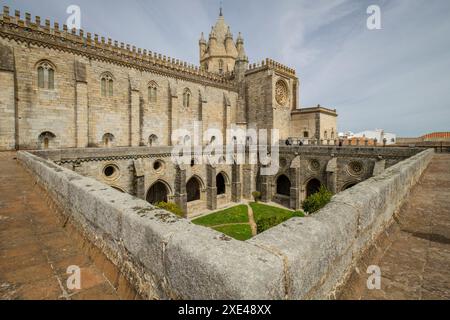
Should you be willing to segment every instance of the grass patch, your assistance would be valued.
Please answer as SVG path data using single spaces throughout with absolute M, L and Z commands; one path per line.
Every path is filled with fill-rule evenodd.
M 233 207 L 220 211 L 192 220 L 193 223 L 199 225 L 211 227 L 218 225 L 234 223 L 249 223 L 248 217 L 247 206 L 245 205 L 239 205 L 234 207 Z
M 227 235 L 237 240 L 244 241 L 250 239 L 252 236 L 251 228 L 250 225 L 246 224 L 239 224 L 235 225 L 231 225 L 219 227 L 214 227 L 212 228 Z
M 283 220 L 287 220 L 293 217 L 304 217 L 303 212 L 299 211 L 295 211 L 295 212 L 285 209 L 271 206 L 259 203 L 253 203 L 255 202 L 249 204 L 251 205 L 253 211 L 255 222 L 259 220 L 276 216 Z

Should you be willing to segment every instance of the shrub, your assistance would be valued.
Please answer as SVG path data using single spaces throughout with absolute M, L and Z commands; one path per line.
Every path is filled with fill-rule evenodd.
M 265 217 L 260 219 L 256 221 L 257 228 L 257 232 L 258 234 L 263 232 L 285 221 L 286 220 L 282 217 L 278 216 L 268 216 L 270 217 Z
M 302 205 L 304 210 L 309 213 L 313 213 L 316 212 L 322 208 L 328 203 L 329 203 L 332 197 L 332 193 L 324 186 L 322 185 L 317 193 L 313 194 L 303 201 Z
M 293 217 L 304 217 L 304 213 L 300 211 L 292 212 L 292 216 L 281 215 L 271 216 L 261 218 L 256 221 L 257 231 L 258 234 L 263 232 L 286 221 Z
M 157 207 L 168 211 L 180 217 L 184 217 L 184 214 L 182 210 L 177 204 L 170 202 L 160 202 L 154 205 L 158 206 Z
M 256 191 L 252 192 L 252 195 L 254 199 L 254 203 L 255 202 L 257 203 L 261 196 L 261 193 L 259 191 Z

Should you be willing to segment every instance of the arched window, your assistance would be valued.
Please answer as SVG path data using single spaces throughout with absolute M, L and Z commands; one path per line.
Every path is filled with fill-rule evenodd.
M 107 133 L 103 135 L 102 140 L 103 146 L 107 148 L 110 147 L 112 147 L 114 142 L 114 135 L 111 134 L 111 133 Z
M 47 149 L 51 148 L 52 144 L 52 143 L 56 137 L 52 132 L 47 131 L 41 133 L 38 138 L 41 150 L 42 149 Z
M 187 182 L 186 186 L 187 198 L 187 202 L 195 201 L 196 200 L 200 200 L 200 184 L 199 180 L 195 177 L 193 177 Z
M 157 204 L 159 202 L 168 202 L 168 197 L 169 191 L 167 185 L 161 181 L 157 181 L 150 187 L 147 193 L 146 199 L 149 203 L 153 204 Z
M 223 174 L 224 173 L 219 173 L 216 177 L 216 181 L 217 195 L 220 195 L 225 194 L 226 190 L 225 178 Z
M 281 175 L 277 178 L 276 185 L 276 190 L 277 194 L 283 195 L 286 196 L 290 196 L 291 183 L 289 179 L 286 175 Z
M 324 139 L 328 139 L 328 135 L 327 131 L 324 131 Z
M 149 136 L 149 146 L 153 146 L 157 145 L 158 141 L 158 137 L 155 135 L 153 134 Z
M 149 85 L 148 90 L 148 100 L 150 103 L 154 103 L 157 102 L 157 85 L 156 83 L 152 81 Z
M 306 188 L 306 196 L 308 197 L 318 192 L 320 188 L 321 184 L 321 183 L 318 179 L 314 178 L 307 183 Z
M 224 65 L 224 63 L 222 59 L 220 59 L 219 62 L 219 73 L 223 73 Z
M 187 109 L 188 108 L 190 107 L 191 99 L 191 95 L 192 95 L 190 90 L 186 88 L 184 91 L 183 96 L 183 107 Z
M 101 93 L 102 97 L 112 97 L 114 92 L 113 87 L 114 80 L 113 79 L 112 75 L 109 73 L 103 73 L 101 77 Z
M 49 62 L 48 61 L 44 61 L 40 63 L 39 62 L 37 70 L 38 74 L 38 86 L 40 89 L 44 89 L 53 90 L 54 88 L 54 79 L 55 69 L 53 65 Z

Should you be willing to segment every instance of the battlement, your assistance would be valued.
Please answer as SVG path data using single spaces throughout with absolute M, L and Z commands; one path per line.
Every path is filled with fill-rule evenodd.
M 266 58 L 266 59 L 262 61 L 257 63 L 249 64 L 247 72 L 252 72 L 261 70 L 272 69 L 279 72 L 283 73 L 287 75 L 295 77 L 296 75 L 296 71 L 292 68 L 286 66 L 280 63 L 268 58 Z
M 35 16 L 33 21 L 30 13 L 25 13 L 24 20 L 21 18 L 21 14 L 19 10 L 15 10 L 14 16 L 10 16 L 10 10 L 8 6 L 3 6 L 3 14 L 0 14 L 0 25 L 13 27 L 0 29 L 1 34 L 6 32 L 8 37 L 13 37 L 17 32 L 22 30 L 39 32 L 41 34 L 47 35 L 48 39 L 39 36 L 39 41 L 50 41 L 56 45 L 71 48 L 75 45 L 77 49 L 81 48 L 91 52 L 95 52 L 103 57 L 113 57 L 121 60 L 126 63 L 137 64 L 139 68 L 143 66 L 154 67 L 173 73 L 183 74 L 191 78 L 195 76 L 214 83 L 229 86 L 233 84 L 228 78 L 216 73 L 209 72 L 199 67 L 181 60 L 177 59 L 155 52 L 127 44 L 87 32 L 82 29 L 76 29 L 68 30 L 67 25 L 63 25 L 61 30 L 59 23 L 54 22 L 52 27 L 50 20 L 46 18 L 43 25 L 40 16 Z

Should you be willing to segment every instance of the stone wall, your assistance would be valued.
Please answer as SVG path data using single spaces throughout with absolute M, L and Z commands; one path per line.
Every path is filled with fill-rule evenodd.
M 141 200 L 107 187 L 103 184 L 90 178 L 84 177 L 44 159 L 23 151 L 18 153 L 18 158 L 35 176 L 65 213 L 93 243 L 97 245 L 121 271 L 143 297 L 151 299 L 310 299 L 332 298 L 334 294 L 362 253 L 391 221 L 394 214 L 419 178 L 433 156 L 433 150 L 427 150 L 389 168 L 381 174 L 365 181 L 353 188 L 334 196 L 330 204 L 314 215 L 306 218 L 294 218 L 245 242 L 236 241 L 213 230 L 195 225 L 156 208 Z

